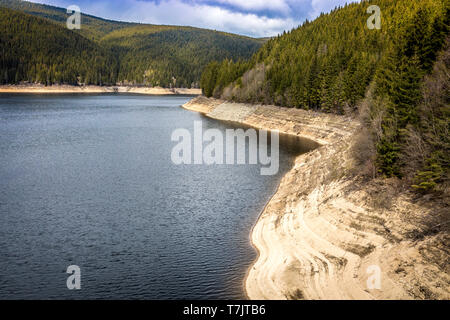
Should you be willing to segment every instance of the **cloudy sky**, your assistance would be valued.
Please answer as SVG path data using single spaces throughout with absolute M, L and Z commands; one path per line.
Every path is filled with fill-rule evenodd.
M 352 2 L 356 0 L 78 0 L 32 0 L 32 2 L 43 3 L 61 7 L 67 7 L 71 5 L 78 5 L 82 12 L 105 18 L 124 21 L 158 24 L 186 25 L 235 33 L 256 37 L 274 36 L 285 30 L 289 30 L 299 25 L 306 19 L 312 19 L 316 17 L 322 12 L 328 12 L 337 6 L 341 6 L 348 2 Z

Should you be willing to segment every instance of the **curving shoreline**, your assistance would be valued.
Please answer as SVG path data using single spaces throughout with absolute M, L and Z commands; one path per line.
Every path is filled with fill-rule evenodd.
M 265 130 L 277 129 L 281 132 L 305 137 L 320 143 L 321 147 L 296 158 L 294 166 L 282 179 L 276 192 L 264 208 L 251 232 L 251 240 L 258 253 L 257 259 L 248 271 L 244 283 L 247 296 L 252 299 L 448 299 L 450 295 L 450 279 L 448 267 L 445 262 L 448 257 L 446 246 L 448 239 L 448 231 L 425 236 L 420 241 L 409 236 L 412 230 L 425 233 L 427 227 L 422 218 L 437 209 L 413 200 L 408 193 L 392 189 L 392 185 L 382 180 L 363 181 L 349 171 L 354 167 L 352 149 L 356 142 L 355 136 L 360 128 L 359 123 L 351 118 L 287 108 L 231 103 L 225 101 L 198 97 L 183 105 L 185 109 L 203 113 L 211 118 L 235 121 Z M 373 265 L 380 269 L 380 289 L 367 287 Z M 389 205 L 378 205 L 376 200 L 382 201 L 391 196 Z
M 65 93 L 87 93 L 91 94 L 100 93 L 131 93 L 136 94 L 159 95 L 197 95 L 201 94 L 201 89 L 196 89 L 178 88 L 172 89 L 157 87 L 144 87 L 122 86 L 92 86 L 94 85 L 84 86 L 58 85 L 49 86 L 39 85 L 0 85 L 0 93 L 25 93 L 42 94 Z

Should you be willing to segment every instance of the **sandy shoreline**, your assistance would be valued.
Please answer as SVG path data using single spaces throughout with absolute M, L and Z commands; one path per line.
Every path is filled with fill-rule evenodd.
M 127 93 L 151 95 L 201 95 L 201 89 L 197 89 L 177 88 L 172 90 L 170 89 L 158 87 L 143 87 L 121 86 L 81 86 L 59 85 L 50 86 L 36 85 L 0 85 L 0 93 L 27 93 L 40 94 L 63 93 L 87 93 L 91 94 L 100 93 Z
M 392 189 L 391 185 L 384 180 L 360 181 L 357 175 L 348 173 L 355 167 L 351 154 L 356 141 L 356 134 L 360 128 L 359 123 L 349 118 L 280 107 L 229 103 L 225 101 L 198 97 L 185 104 L 184 109 L 203 113 L 211 118 L 235 121 L 258 128 L 267 130 L 276 129 L 283 133 L 299 135 L 318 142 L 323 146 L 296 158 L 294 166 L 282 179 L 276 192 L 264 208 L 251 232 L 251 241 L 258 253 L 256 261 L 248 271 L 244 282 L 246 295 L 251 299 L 445 299 L 450 299 L 450 282 L 447 247 L 449 236 L 447 230 L 429 235 L 424 219 L 427 215 L 439 214 L 439 210 L 413 200 L 407 192 Z M 373 280 L 371 272 L 375 266 L 379 271 L 380 287 L 372 288 L 367 282 Z M 410 236 L 413 231 L 425 235 L 418 239 Z

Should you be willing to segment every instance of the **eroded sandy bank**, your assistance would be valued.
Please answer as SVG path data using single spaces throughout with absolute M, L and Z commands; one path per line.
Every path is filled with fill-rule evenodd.
M 36 85 L 0 85 L 0 93 L 34 93 L 38 94 L 59 93 L 115 93 L 113 92 L 124 93 L 144 94 L 153 95 L 197 95 L 201 94 L 201 89 L 190 89 L 184 88 L 170 89 L 158 87 L 141 87 L 119 86 L 81 86 L 59 85 L 50 86 Z
M 223 101 L 198 97 L 184 105 L 186 109 L 203 113 L 215 119 L 230 120 L 265 129 L 277 129 L 281 132 L 307 137 L 320 143 L 322 147 L 298 157 L 293 168 L 283 178 L 277 191 L 261 214 L 251 234 L 252 241 L 259 253 L 258 259 L 251 268 L 245 281 L 245 287 L 248 297 L 252 299 L 450 299 L 449 253 L 448 246 L 450 239 L 448 225 L 430 227 L 430 217 L 438 218 L 449 213 L 447 209 L 430 206 L 426 203 L 414 200 L 409 192 L 398 187 L 389 181 L 362 179 L 354 170 L 353 149 L 356 142 L 355 135 L 360 129 L 359 123 L 349 118 L 271 106 L 258 106 L 242 104 L 234 104 Z

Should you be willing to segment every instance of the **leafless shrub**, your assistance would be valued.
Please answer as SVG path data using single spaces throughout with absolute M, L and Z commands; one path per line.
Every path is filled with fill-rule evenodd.
M 262 102 L 266 101 L 268 96 L 267 91 L 267 87 L 265 82 L 266 74 L 267 67 L 262 63 L 257 65 L 252 69 L 246 72 L 240 79 L 223 90 L 222 97 L 223 99 L 246 102 L 254 102 L 252 103 Z
M 382 182 L 384 183 L 373 189 L 370 195 L 370 200 L 369 204 L 375 209 L 390 210 L 394 201 L 397 196 L 402 190 L 402 185 L 399 180 L 395 178 L 392 178 Z
M 233 90 L 234 86 L 235 85 L 231 84 L 224 89 L 222 95 L 222 99 L 229 100 L 234 100 L 233 97 Z
M 376 144 L 381 140 L 383 133 L 381 125 L 385 110 L 385 101 L 373 98 L 374 85 L 371 85 L 368 90 L 365 99 L 360 104 L 358 109 L 359 113 L 358 117 L 361 123 L 362 127 L 355 138 L 355 142 L 352 148 L 352 156 L 354 161 L 354 165 L 350 172 L 350 174 L 374 178 L 377 174 L 375 162 L 376 160 Z
M 378 97 L 374 97 L 374 82 L 369 87 L 365 97 L 361 102 L 358 109 L 359 113 L 359 119 L 363 126 L 367 128 L 374 137 L 374 142 L 376 143 L 380 141 L 383 136 L 382 123 L 387 108 L 386 107 L 388 102 Z
M 355 140 L 352 150 L 352 154 L 354 161 L 354 165 L 350 171 L 351 174 L 356 175 L 362 175 L 360 176 L 375 178 L 376 174 L 376 168 L 375 164 L 376 154 L 376 150 L 373 138 L 371 132 L 367 128 L 363 128 L 358 134 Z
M 216 87 L 213 92 L 213 97 L 217 99 L 221 98 L 221 88 L 217 87 Z
M 420 132 L 415 128 L 410 125 L 407 129 L 405 137 L 405 141 L 402 152 L 401 160 L 404 165 L 404 176 L 408 181 L 412 181 L 414 177 L 416 172 L 424 166 L 427 156 L 430 152 L 429 147 L 424 141 Z

